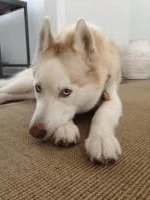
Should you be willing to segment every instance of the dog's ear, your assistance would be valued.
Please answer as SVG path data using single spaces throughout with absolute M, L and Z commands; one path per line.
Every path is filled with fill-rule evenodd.
M 92 33 L 89 28 L 84 19 L 79 19 L 76 25 L 75 41 L 74 48 L 78 50 L 83 50 L 87 55 L 88 56 L 92 54 L 95 50 L 94 39 Z
M 44 52 L 54 43 L 54 39 L 52 34 L 50 25 L 50 21 L 48 17 L 44 17 L 41 29 L 39 34 L 38 49 L 37 48 L 38 52 L 39 53 Z

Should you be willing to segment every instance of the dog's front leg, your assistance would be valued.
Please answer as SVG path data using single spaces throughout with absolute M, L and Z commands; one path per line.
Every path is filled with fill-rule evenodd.
M 53 138 L 55 145 L 58 145 L 67 147 L 72 145 L 77 144 L 80 138 L 79 130 L 77 126 L 74 124 L 72 120 L 71 120 L 64 125 L 56 129 L 56 131 L 54 133 Z
M 122 113 L 122 107 L 120 99 L 117 93 L 117 86 L 111 86 L 108 91 L 108 92 L 110 96 L 110 100 L 106 101 L 104 101 L 100 108 L 97 111 L 94 116 L 92 120 L 89 137 L 86 139 L 85 146 L 87 154 L 92 162 L 93 161 L 94 161 L 102 163 L 106 163 L 110 161 L 116 161 L 121 153 L 121 148 L 119 143 L 117 139 L 114 134 L 114 130 L 117 124 Z

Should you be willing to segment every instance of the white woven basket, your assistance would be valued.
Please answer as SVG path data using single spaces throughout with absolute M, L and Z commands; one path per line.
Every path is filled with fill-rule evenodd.
M 132 41 L 127 51 L 125 56 L 124 57 L 123 75 L 123 77 L 127 78 L 128 79 L 146 79 L 150 77 L 150 45 L 149 41 L 141 40 L 134 40 L 136 41 Z

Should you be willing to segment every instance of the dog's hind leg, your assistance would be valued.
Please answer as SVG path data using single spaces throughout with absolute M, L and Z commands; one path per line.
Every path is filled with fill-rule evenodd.
M 0 104 L 1 104 L 8 101 L 22 100 L 31 99 L 35 99 L 34 95 L 33 82 L 32 69 L 30 68 L 24 71 L 19 73 L 15 76 L 9 79 L 0 81 L 0 86 L 1 84 L 0 91 Z

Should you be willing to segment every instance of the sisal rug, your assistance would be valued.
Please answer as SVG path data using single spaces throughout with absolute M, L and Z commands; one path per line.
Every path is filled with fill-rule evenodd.
M 103 166 L 91 163 L 87 158 L 84 147 L 84 141 L 87 136 L 91 118 L 90 114 L 86 115 L 77 116 L 75 122 L 78 126 L 82 136 L 82 140 L 78 145 L 68 148 L 56 147 L 49 143 L 38 143 L 28 135 L 28 127 L 35 105 L 35 101 L 28 101 L 5 104 L 0 106 L 0 200 L 88 200 L 150 200 L 150 80 L 147 81 L 132 81 L 128 83 L 124 83 L 120 88 L 120 93 L 123 104 L 124 114 L 117 129 L 116 133 L 122 147 L 123 155 L 117 163 L 107 166 Z

